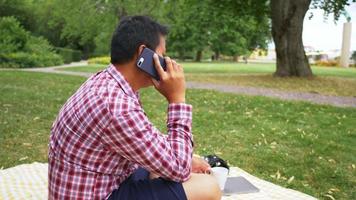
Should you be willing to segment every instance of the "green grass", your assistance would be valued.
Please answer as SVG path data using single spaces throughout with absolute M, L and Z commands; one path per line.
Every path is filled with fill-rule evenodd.
M 215 153 L 228 160 L 232 164 L 266 180 L 322 198 L 328 199 L 325 195 L 332 190 L 332 196 L 338 199 L 356 199 L 356 171 L 354 167 L 356 163 L 356 109 L 316 105 L 300 102 L 288 102 L 262 97 L 253 97 L 229 94 L 203 90 L 187 90 L 187 101 L 194 106 L 193 132 L 194 136 L 196 153 L 203 154 Z M 85 79 L 80 77 L 24 72 L 9 72 L 1 71 L 0 76 L 0 146 L 0 166 L 7 168 L 15 165 L 37 161 L 47 162 L 47 146 L 51 124 L 55 118 L 61 106 L 66 100 L 80 85 Z M 141 94 L 143 105 L 148 116 L 159 129 L 165 130 L 166 102 L 154 89 L 144 89 Z M 287 182 L 291 177 L 295 177 L 293 181 Z
M 314 72 L 317 76 L 310 78 L 285 78 L 273 77 L 272 75 L 274 68 L 273 64 L 251 64 L 217 63 L 184 63 L 187 80 L 192 81 L 204 82 L 242 86 L 259 87 L 271 88 L 286 91 L 292 91 L 317 93 L 326 95 L 347 96 L 356 96 L 356 69 L 351 68 L 347 69 L 343 68 L 319 67 L 313 67 Z M 67 68 L 63 70 L 74 71 L 96 72 L 104 68 L 106 66 L 94 65 L 88 66 Z
M 272 74 L 275 70 L 275 64 L 256 64 L 250 63 L 252 64 L 230 63 L 192 63 L 186 62 L 182 64 L 186 73 L 211 74 L 211 73 L 216 74 L 267 74 L 265 73 Z M 356 78 L 356 68 L 350 68 L 328 67 L 322 67 L 312 66 L 312 69 L 315 75 L 320 76 L 332 76 L 343 77 Z M 91 65 L 87 66 L 79 67 L 74 67 L 63 69 L 61 70 L 75 71 L 92 72 L 96 72 L 106 67 L 101 65 Z
M 51 125 L 55 118 L 60 108 L 71 94 L 76 90 L 85 79 L 80 77 L 55 75 L 51 74 L 18 72 L 17 71 L 9 72 L 1 71 L 0 76 L 0 164 L 0 168 L 14 166 L 23 163 L 28 163 L 36 161 L 46 162 L 47 158 L 47 147 Z

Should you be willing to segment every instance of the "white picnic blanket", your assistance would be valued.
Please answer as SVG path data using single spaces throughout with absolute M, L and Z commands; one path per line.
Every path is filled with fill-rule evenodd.
M 2 170 L 0 170 L 0 200 L 32 200 L 30 199 L 36 200 L 47 199 L 48 194 L 47 189 L 47 181 L 48 165 L 43 163 L 35 163 L 29 164 L 25 164 Z M 230 176 L 243 176 L 253 184 L 260 189 L 260 192 L 256 193 L 234 195 L 230 196 L 224 196 L 222 200 L 236 200 L 234 199 L 248 200 L 252 199 L 257 200 L 286 200 L 284 199 L 293 200 L 315 200 L 315 198 L 300 192 L 282 187 L 255 177 L 248 173 L 237 167 L 232 167 L 230 171 Z

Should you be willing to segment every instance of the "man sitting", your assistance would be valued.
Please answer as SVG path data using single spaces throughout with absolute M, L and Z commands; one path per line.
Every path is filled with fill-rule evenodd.
M 157 54 L 154 57 L 155 65 L 160 77 L 160 81 L 153 80 L 149 75 L 139 69 L 136 65 L 136 60 L 145 47 L 152 49 L 161 57 L 165 52 L 165 37 L 168 29 L 147 17 L 139 16 L 132 16 L 122 20 L 113 35 L 111 46 L 111 64 L 104 70 L 90 77 L 63 106 L 52 127 L 49 148 L 49 199 L 143 199 L 147 200 L 156 199 L 175 199 L 179 200 L 186 199 L 192 200 L 199 199 L 220 199 L 221 195 L 217 182 L 212 176 L 203 173 L 209 170 L 209 166 L 204 160 L 193 156 L 193 144 L 191 131 L 192 119 L 192 106 L 185 103 L 185 80 L 182 66 L 166 56 L 167 71 L 163 70 L 159 63 Z M 168 100 L 167 136 L 160 133 L 148 119 L 142 107 L 139 99 L 138 90 L 153 85 Z

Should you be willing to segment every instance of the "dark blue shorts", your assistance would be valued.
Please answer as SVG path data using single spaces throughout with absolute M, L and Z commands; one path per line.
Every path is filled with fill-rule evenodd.
M 113 191 L 108 200 L 187 200 L 187 198 L 183 188 L 182 183 L 174 182 L 175 181 L 170 181 L 160 178 L 153 179 L 149 180 L 149 172 L 143 168 L 139 168 L 121 184 L 119 188 Z

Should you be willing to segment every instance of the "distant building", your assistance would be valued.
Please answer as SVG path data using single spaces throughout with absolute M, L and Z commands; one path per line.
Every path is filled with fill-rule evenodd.
M 305 45 L 304 49 L 307 56 L 310 64 L 314 64 L 317 60 L 324 61 L 336 60 L 340 57 L 341 51 L 342 50 L 337 49 L 325 51 L 317 50 L 312 46 Z M 276 58 L 276 53 L 275 49 L 261 50 L 263 49 L 257 49 L 253 51 L 249 57 L 249 59 L 262 61 L 271 62 L 275 62 Z

